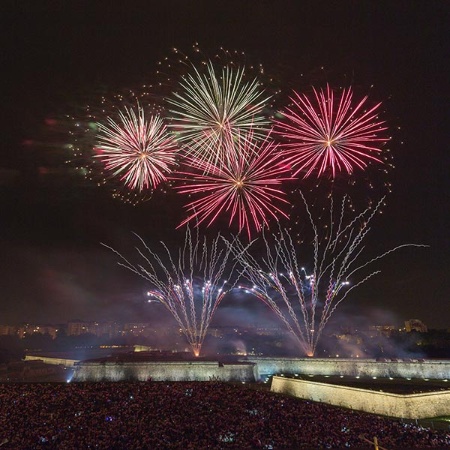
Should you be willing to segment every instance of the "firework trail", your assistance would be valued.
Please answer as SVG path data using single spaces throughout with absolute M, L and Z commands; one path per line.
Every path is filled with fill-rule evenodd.
M 288 231 L 280 229 L 279 235 L 273 234 L 270 239 L 263 233 L 265 252 L 264 258 L 253 256 L 250 250 L 251 244 L 244 244 L 237 239 L 228 245 L 244 268 L 244 276 L 252 285 L 242 288 L 252 294 L 269 306 L 280 318 L 288 329 L 296 338 L 303 352 L 309 356 L 313 356 L 325 326 L 338 305 L 345 299 L 352 290 L 380 272 L 376 270 L 367 274 L 361 274 L 361 270 L 387 255 L 405 246 L 424 247 L 423 245 L 408 244 L 400 245 L 362 263 L 360 261 L 364 248 L 363 241 L 370 229 L 369 225 L 382 201 L 374 209 L 368 209 L 348 220 L 346 219 L 347 197 L 343 198 L 339 208 L 336 208 L 331 199 L 330 217 L 324 233 L 321 233 L 303 196 L 306 212 L 313 230 L 313 270 L 308 274 L 298 259 L 299 250 Z M 350 284 L 352 278 L 357 280 Z
M 277 131 L 286 141 L 283 147 L 289 155 L 288 159 L 296 169 L 295 175 L 305 170 L 305 178 L 316 172 L 318 177 L 325 173 L 331 171 L 333 179 L 337 172 L 345 172 L 350 176 L 355 168 L 365 169 L 370 162 L 382 163 L 381 154 L 381 147 L 390 139 L 382 135 L 387 128 L 384 121 L 377 119 L 381 102 L 370 108 L 366 106 L 367 96 L 357 103 L 353 102 L 353 92 L 351 88 L 344 89 L 339 93 L 334 92 L 328 84 L 326 90 L 319 90 L 313 89 L 315 98 L 311 99 L 306 95 L 295 92 L 291 98 L 292 106 L 285 108 L 281 113 L 285 120 L 276 120 Z
M 125 108 L 119 112 L 120 123 L 108 116 L 106 125 L 99 123 L 97 136 L 98 142 L 97 149 L 99 153 L 95 157 L 99 158 L 103 163 L 107 172 L 111 173 L 113 177 L 118 177 L 129 189 L 142 191 L 146 189 L 154 189 L 162 181 L 167 179 L 166 174 L 171 173 L 171 168 L 175 163 L 175 158 L 177 151 L 177 147 L 173 138 L 168 133 L 161 117 L 157 115 L 153 115 L 146 119 L 143 108 L 137 105 L 137 113 L 132 109 Z
M 180 193 L 193 195 L 200 197 L 185 206 L 190 215 L 179 226 L 194 220 L 199 224 L 206 221 L 209 227 L 219 216 L 229 215 L 229 226 L 236 222 L 240 231 L 245 230 L 250 240 L 253 231 L 261 231 L 263 225 L 268 225 L 270 218 L 278 220 L 280 216 L 289 217 L 282 208 L 288 205 L 284 192 L 280 188 L 283 181 L 292 179 L 288 175 L 289 168 L 282 161 L 276 145 L 268 136 L 262 143 L 254 141 L 251 131 L 246 137 L 235 140 L 229 137 L 224 143 L 228 157 L 224 161 L 219 161 L 215 164 L 186 156 L 186 162 L 191 166 L 185 171 L 180 171 L 179 176 L 184 181 L 184 185 L 175 187 Z
M 176 134 L 178 141 L 192 157 L 213 164 L 220 160 L 224 160 L 228 156 L 226 150 L 227 142 L 230 138 L 234 140 L 246 136 L 245 132 L 252 130 L 254 139 L 259 137 L 263 138 L 270 122 L 263 116 L 263 111 L 270 97 L 265 96 L 260 84 L 256 78 L 246 82 L 245 69 L 228 66 L 217 69 L 210 60 L 206 64 L 206 73 L 201 72 L 198 68 L 192 65 L 191 72 L 183 76 L 179 84 L 179 92 L 175 92 L 168 100 L 173 118 L 171 126 Z
M 141 261 L 137 263 L 131 262 L 116 250 L 105 244 L 101 244 L 114 252 L 119 258 L 118 264 L 133 272 L 149 282 L 152 287 L 149 296 L 161 302 L 172 314 L 186 338 L 195 356 L 199 356 L 205 336 L 214 314 L 221 301 L 233 286 L 234 265 L 230 257 L 231 251 L 228 246 L 224 246 L 220 235 L 208 243 L 206 237 L 201 241 L 198 235 L 192 237 L 191 231 L 187 227 L 184 244 L 174 256 L 166 245 L 162 243 L 162 254 L 155 253 L 138 235 L 140 246 L 135 247 Z

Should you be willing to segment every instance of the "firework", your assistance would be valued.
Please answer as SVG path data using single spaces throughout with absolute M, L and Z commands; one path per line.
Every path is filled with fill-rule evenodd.
M 265 141 L 261 143 L 254 141 L 250 133 L 243 139 L 227 139 L 225 143 L 227 158 L 215 164 L 190 157 L 185 158 L 191 170 L 179 173 L 184 180 L 185 185 L 175 187 L 180 193 L 193 195 L 200 197 L 185 206 L 190 215 L 180 226 L 194 220 L 199 224 L 206 221 L 209 227 L 219 216 L 229 215 L 229 227 L 236 221 L 239 231 L 245 230 L 250 238 L 253 231 L 260 231 L 263 225 L 268 225 L 270 217 L 277 220 L 280 216 L 289 217 L 283 210 L 288 204 L 283 191 L 279 189 L 283 181 L 291 179 L 287 174 L 288 168 L 282 163 L 276 144 L 267 137 Z
M 125 108 L 119 112 L 120 123 L 108 116 L 107 125 L 98 122 L 98 140 L 97 151 L 100 153 L 96 155 L 103 163 L 107 172 L 111 173 L 113 177 L 118 177 L 129 189 L 142 191 L 146 189 L 153 189 L 162 181 L 166 180 L 166 174 L 170 173 L 171 169 L 175 162 L 175 157 L 177 149 L 174 139 L 168 134 L 160 116 L 153 115 L 146 119 L 143 109 L 138 104 L 137 113 L 132 109 Z
M 226 157 L 226 146 L 229 138 L 236 139 L 246 135 L 242 132 L 252 130 L 254 138 L 264 135 L 264 131 L 268 128 L 269 122 L 263 115 L 263 110 L 267 105 L 269 97 L 265 96 L 260 84 L 256 78 L 250 81 L 245 81 L 245 69 L 232 67 L 228 65 L 218 70 L 210 60 L 206 65 L 206 74 L 193 65 L 190 73 L 182 77 L 178 89 L 168 101 L 172 108 L 173 120 L 171 125 L 177 137 L 178 142 L 184 146 L 188 153 L 197 159 L 213 163 Z
M 166 245 L 162 242 L 162 254 L 155 253 L 138 235 L 140 246 L 136 248 L 140 261 L 136 263 L 132 263 L 121 254 L 107 245 L 103 244 L 119 256 L 119 264 L 148 281 L 152 287 L 148 294 L 153 299 L 160 301 L 172 314 L 189 343 L 195 356 L 199 356 L 205 336 L 214 314 L 221 301 L 234 284 L 232 280 L 234 267 L 230 262 L 230 249 L 222 244 L 222 238 L 218 236 L 208 243 L 206 236 L 202 241 L 198 235 L 192 237 L 191 230 L 187 228 L 184 245 L 179 250 L 177 255 L 173 255 Z
M 311 100 L 307 95 L 296 93 L 290 99 L 293 105 L 280 112 L 285 119 L 276 121 L 277 131 L 286 141 L 283 146 L 289 155 L 289 160 L 296 169 L 295 176 L 304 170 L 306 178 L 316 171 L 318 177 L 329 171 L 334 179 L 337 172 L 345 172 L 351 176 L 355 168 L 364 169 L 371 162 L 382 163 L 381 148 L 388 139 L 382 135 L 387 128 L 384 121 L 377 119 L 381 102 L 370 108 L 366 106 L 367 96 L 356 104 L 353 99 L 353 92 L 351 88 L 343 89 L 341 93 L 336 93 L 327 85 L 326 91 L 313 89 L 315 97 Z
M 114 172 L 106 169 L 106 160 L 101 157 L 104 153 L 100 150 L 99 135 L 99 124 L 103 124 L 106 128 L 110 128 L 107 120 L 112 120 L 117 126 L 124 129 L 121 113 L 130 120 L 129 112 L 133 111 L 138 122 L 141 109 L 145 113 L 144 120 L 148 125 L 150 117 L 165 117 L 164 111 L 162 107 L 163 99 L 146 85 L 133 89 L 125 89 L 118 91 L 104 90 L 92 92 L 82 95 L 83 100 L 73 105 L 73 111 L 65 116 L 65 120 L 70 142 L 68 146 L 71 154 L 66 162 L 76 169 L 77 173 L 85 178 L 87 184 L 97 186 L 114 197 L 126 203 L 136 204 L 151 199 L 154 190 L 145 188 L 141 191 L 138 186 L 132 191 L 125 181 L 121 179 L 123 174 L 114 176 Z M 166 184 L 160 182 L 157 190 L 163 190 Z
M 405 246 L 422 246 L 413 244 L 400 245 L 364 262 L 360 262 L 363 249 L 362 243 L 370 229 L 369 225 L 381 203 L 372 210 L 368 209 L 346 221 L 347 200 L 345 196 L 339 208 L 335 208 L 331 200 L 330 218 L 324 232 L 320 231 L 308 205 L 303 197 L 307 215 L 313 230 L 312 253 L 313 257 L 312 272 L 308 273 L 299 260 L 299 249 L 288 231 L 283 230 L 269 238 L 263 232 L 263 238 L 265 245 L 265 256 L 257 258 L 250 253 L 251 247 L 236 240 L 229 246 L 233 251 L 245 270 L 244 275 L 252 285 L 243 288 L 268 305 L 281 319 L 289 330 L 296 338 L 303 352 L 309 356 L 313 356 L 324 328 L 336 308 L 349 294 L 354 289 L 378 273 L 379 269 L 368 273 L 361 271 L 372 263 Z

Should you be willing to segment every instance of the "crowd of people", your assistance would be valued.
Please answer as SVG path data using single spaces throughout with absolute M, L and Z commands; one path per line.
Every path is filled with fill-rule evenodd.
M 188 382 L 44 383 L 0 384 L 0 449 L 174 449 L 270 449 L 375 448 L 363 439 L 372 440 L 375 435 L 380 446 L 387 449 L 438 448 L 450 448 L 450 433 L 432 430 L 364 413 L 283 396 L 251 385 L 210 382 Z

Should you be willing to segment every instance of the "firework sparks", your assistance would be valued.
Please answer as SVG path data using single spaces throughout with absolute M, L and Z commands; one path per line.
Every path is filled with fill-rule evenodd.
M 138 105 L 137 113 L 132 109 L 125 108 L 119 114 L 120 121 L 116 121 L 108 116 L 107 125 L 98 122 L 98 144 L 96 148 L 99 153 L 94 156 L 102 161 L 107 172 L 111 173 L 113 177 L 118 177 L 129 189 L 142 191 L 146 189 L 154 189 L 158 184 L 166 179 L 166 175 L 171 172 L 171 168 L 174 164 L 177 147 L 173 138 L 169 135 L 161 117 L 157 115 L 153 115 L 146 119 L 143 109 Z
M 371 162 L 381 163 L 380 155 L 382 145 L 389 140 L 381 134 L 387 129 L 385 122 L 378 119 L 380 103 L 368 109 L 366 105 L 367 96 L 355 105 L 353 101 L 353 92 L 351 88 L 343 89 L 339 95 L 328 86 L 325 90 L 314 90 L 314 97 L 312 101 L 307 95 L 296 93 L 291 98 L 293 105 L 281 112 L 285 120 L 275 122 L 278 128 L 277 133 L 288 141 L 283 146 L 290 155 L 289 159 L 296 169 L 295 175 L 305 170 L 305 178 L 316 172 L 318 177 L 327 171 L 331 171 L 333 178 L 340 172 L 344 171 L 351 176 L 355 168 L 364 169 Z
M 189 154 L 198 159 L 213 163 L 226 156 L 226 142 L 230 136 L 235 139 L 243 136 L 242 132 L 252 130 L 255 137 L 264 136 L 263 131 L 268 128 L 269 123 L 262 113 L 270 97 L 264 97 L 260 84 L 256 78 L 251 81 L 245 81 L 245 71 L 243 67 L 235 69 L 229 66 L 223 67 L 219 76 L 211 61 L 206 64 L 206 73 L 201 73 L 194 65 L 191 73 L 183 77 L 180 83 L 181 93 L 177 92 L 168 100 L 172 107 L 171 111 L 174 115 L 172 126 L 176 133 L 178 141 L 185 146 Z
M 188 204 L 186 208 L 190 214 L 188 218 L 182 222 L 180 226 L 194 220 L 199 224 L 206 221 L 210 227 L 219 215 L 229 215 L 229 226 L 236 221 L 240 232 L 245 229 L 250 239 L 253 230 L 260 231 L 263 225 L 268 225 L 270 218 L 277 219 L 281 216 L 288 217 L 282 208 L 288 204 L 283 191 L 279 189 L 283 181 L 291 179 L 287 174 L 288 168 L 282 163 L 276 144 L 267 137 L 265 141 L 261 143 L 254 141 L 250 132 L 246 138 L 234 140 L 230 138 L 226 140 L 225 146 L 228 157 L 222 162 L 214 164 L 187 156 L 187 161 L 192 171 L 180 172 L 180 176 L 184 177 L 185 185 L 176 187 L 180 193 L 201 196 Z
M 347 200 L 345 196 L 339 208 L 334 208 L 331 200 L 330 219 L 323 237 L 303 196 L 307 214 L 314 233 L 313 244 L 313 271 L 308 274 L 298 259 L 298 249 L 289 233 L 281 228 L 278 235 L 273 234 L 271 240 L 263 233 L 266 252 L 262 259 L 252 256 L 249 246 L 236 240 L 229 245 L 244 268 L 244 275 L 252 286 L 244 288 L 266 304 L 278 315 L 292 334 L 296 337 L 303 352 L 309 356 L 313 356 L 324 328 L 336 308 L 348 295 L 351 291 L 378 273 L 378 270 L 364 274 L 359 272 L 372 263 L 405 246 L 425 247 L 423 245 L 407 244 L 398 246 L 362 263 L 359 262 L 363 249 L 362 242 L 370 229 L 369 224 L 382 202 L 372 210 L 368 209 L 347 221 L 345 215 Z M 351 278 L 358 279 L 350 284 Z
M 148 281 L 153 287 L 148 296 L 161 302 L 170 312 L 177 322 L 190 345 L 195 356 L 199 356 L 205 336 L 214 314 L 221 301 L 234 284 L 233 279 L 234 265 L 230 263 L 230 249 L 222 244 L 222 240 L 219 235 L 209 243 L 206 238 L 200 240 L 198 234 L 193 238 L 190 229 L 187 228 L 184 245 L 179 250 L 175 258 L 166 245 L 162 243 L 163 251 L 161 255 L 150 249 L 143 239 L 138 236 L 141 246 L 136 248 L 141 261 L 135 264 L 131 262 L 110 246 L 102 244 L 119 256 L 119 264 Z M 165 258 L 168 262 L 164 263 Z
M 66 131 L 70 140 L 66 148 L 71 151 L 67 161 L 89 185 L 95 185 L 99 187 L 106 193 L 123 202 L 135 205 L 141 202 L 149 200 L 155 192 L 151 189 L 141 190 L 137 189 L 131 190 L 128 185 L 123 182 L 120 175 L 116 176 L 104 166 L 106 161 L 96 156 L 103 152 L 99 148 L 99 122 L 109 127 L 107 120 L 108 116 L 121 127 L 123 127 L 120 112 L 126 114 L 125 109 L 132 110 L 139 116 L 139 108 L 145 112 L 145 119 L 148 123 L 150 115 L 157 117 L 166 117 L 162 107 L 163 97 L 148 86 L 144 85 L 131 89 L 122 89 L 118 91 L 112 91 L 103 89 L 95 91 L 83 96 L 83 100 L 73 106 L 70 113 L 64 116 Z M 159 183 L 158 189 L 164 188 L 165 183 Z

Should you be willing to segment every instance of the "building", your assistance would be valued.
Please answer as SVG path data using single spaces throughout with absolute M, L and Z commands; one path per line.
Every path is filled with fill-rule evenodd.
M 405 330 L 408 332 L 415 331 L 425 333 L 429 330 L 428 329 L 427 327 L 421 320 L 417 319 L 409 319 L 411 320 L 405 321 Z
M 56 339 L 59 328 L 59 326 L 51 325 L 41 325 L 26 323 L 18 326 L 8 325 L 0 325 L 0 335 L 3 336 L 9 335 L 10 336 L 17 336 L 22 339 L 28 336 L 35 334 L 46 334 L 50 335 L 52 339 Z
M 17 335 L 17 328 L 16 326 L 8 325 L 0 325 L 0 336 L 13 336 Z
M 398 330 L 398 329 L 399 328 L 394 325 L 371 325 L 373 326 L 369 326 L 369 336 L 374 337 L 378 335 L 379 336 L 383 336 L 390 337 L 394 332 Z
M 70 321 L 67 325 L 67 336 L 78 336 L 86 334 L 91 334 L 99 337 L 104 336 L 113 337 L 118 335 L 121 331 L 121 327 L 115 322 L 98 322 L 94 321 L 90 322 L 78 321 Z

